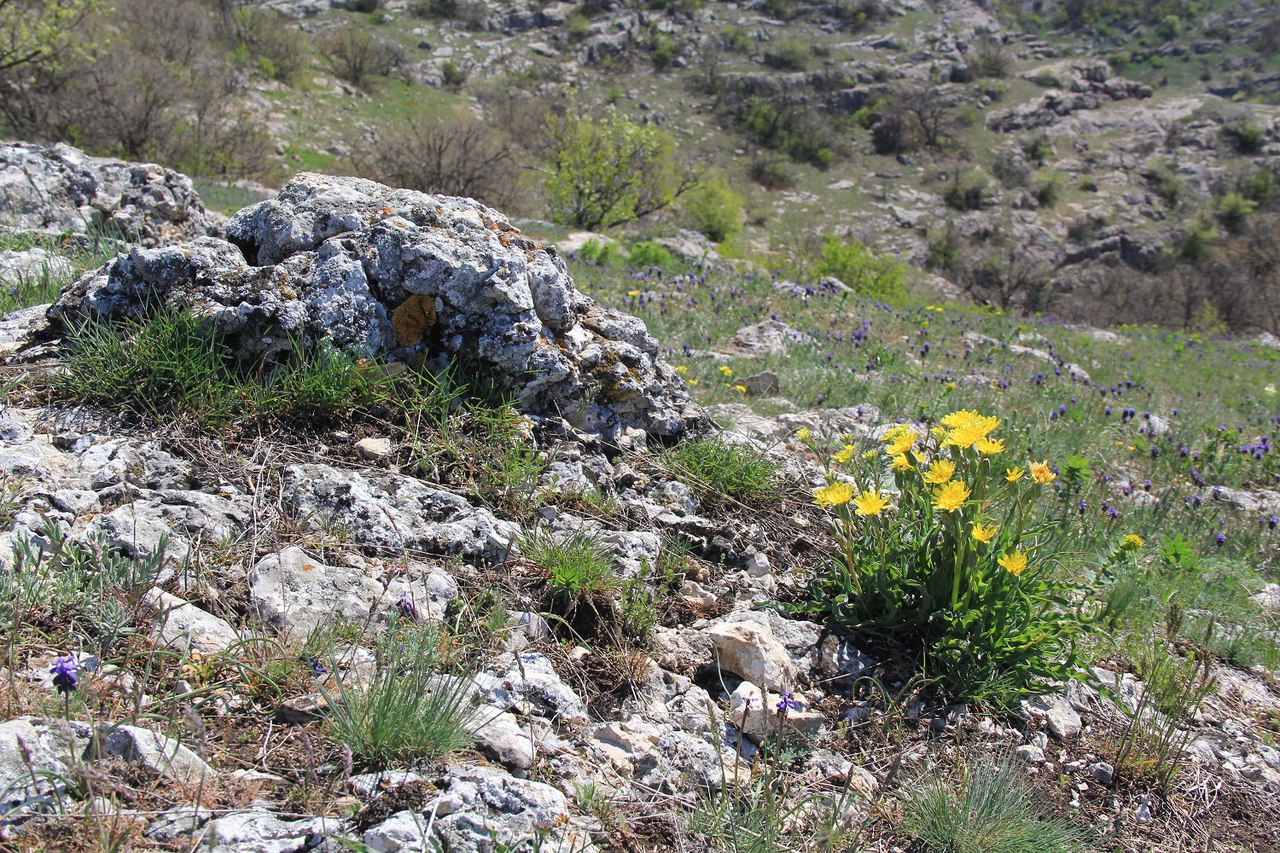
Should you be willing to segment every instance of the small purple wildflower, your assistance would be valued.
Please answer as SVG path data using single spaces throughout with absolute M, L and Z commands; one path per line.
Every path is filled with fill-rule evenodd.
M 1220 547 L 1226 544 L 1227 538 L 1226 533 L 1221 532 L 1216 535 L 1215 540 L 1215 544 Z
M 791 697 L 791 690 L 784 690 L 781 699 L 777 704 L 777 711 L 784 714 L 792 710 L 797 710 L 799 706 Z
M 416 623 L 418 620 L 418 612 L 414 603 L 406 590 L 402 594 L 397 603 L 404 617 Z
M 54 688 L 65 695 L 75 690 L 78 684 L 78 665 L 74 656 L 70 654 L 64 657 L 59 657 L 50 668 L 50 672 L 53 676 L 52 681 Z

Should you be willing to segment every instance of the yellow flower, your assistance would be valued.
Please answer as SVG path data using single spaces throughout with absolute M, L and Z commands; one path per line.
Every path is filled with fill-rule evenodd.
M 998 563 L 1009 572 L 1015 576 L 1019 576 L 1027 567 L 1027 558 L 1025 553 L 1018 551 L 1014 551 L 999 558 Z
M 733 372 L 731 368 L 727 365 L 719 365 L 719 371 L 727 378 L 732 376 Z
M 917 436 L 911 427 L 905 424 L 894 427 L 884 436 L 884 440 L 888 446 L 885 451 L 891 456 L 904 454 L 914 446 L 917 440 Z
M 980 454 L 987 455 L 994 455 L 1003 452 L 1005 448 L 1003 439 L 996 439 L 984 438 L 974 443 L 975 448 Z
M 1011 483 L 1016 482 L 1024 476 L 1025 472 L 1021 467 L 1007 468 L 1005 477 L 1006 481 Z
M 984 416 L 975 411 L 959 410 L 944 417 L 941 422 L 949 430 L 943 440 L 944 444 L 967 448 L 984 439 L 1000 425 L 999 418 Z
M 1035 483 L 1039 485 L 1046 485 L 1053 482 L 1057 476 L 1047 465 L 1046 460 L 1039 463 L 1030 463 L 1029 466 L 1032 478 Z
M 735 390 L 742 394 L 746 394 L 748 390 L 746 386 L 741 384 L 731 386 Z
M 819 506 L 830 507 L 842 505 L 849 502 L 854 496 L 853 487 L 847 483 L 837 482 L 816 490 L 814 494 L 815 498 L 814 503 Z
M 631 290 L 626 293 L 630 297 L 634 297 L 640 294 L 640 290 Z
M 942 485 L 951 480 L 955 472 L 955 462 L 948 460 L 936 460 L 932 462 L 923 476 L 924 481 L 932 485 Z
M 971 494 L 970 490 L 961 481 L 951 481 L 939 488 L 934 495 L 934 502 L 937 507 L 947 512 L 951 512 L 960 509 Z
M 912 466 L 908 458 L 901 454 L 891 457 L 891 470 L 895 472 L 901 472 L 911 470 Z
M 846 445 L 842 450 L 834 454 L 832 460 L 839 464 L 846 464 L 852 459 L 856 449 L 853 445 Z
M 997 532 L 997 526 L 986 527 L 980 523 L 976 522 L 972 525 L 971 532 L 972 538 L 981 543 L 986 544 L 990 542 Z
M 976 422 L 983 417 L 975 410 L 965 410 L 961 409 L 951 413 L 943 417 L 940 422 L 945 427 L 952 429 L 971 424 Z
M 796 434 L 796 440 L 800 442 L 808 442 L 811 437 L 811 431 L 807 428 L 802 427 Z
M 853 499 L 856 514 L 860 516 L 872 516 L 877 515 L 889 505 L 889 501 L 876 490 L 864 492 Z
M 677 373 L 682 375 L 686 373 L 688 369 L 687 365 L 678 365 L 675 369 Z
M 1134 534 L 1128 534 L 1122 538 L 1120 548 L 1125 551 L 1135 551 L 1144 547 L 1145 543 L 1143 539 L 1138 535 Z
M 877 458 L 879 452 L 875 450 L 868 450 L 862 454 L 861 458 L 865 461 L 871 461 Z

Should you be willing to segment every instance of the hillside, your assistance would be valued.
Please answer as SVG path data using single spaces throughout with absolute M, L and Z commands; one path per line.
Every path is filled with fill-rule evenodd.
M 865 851 L 869 853 L 1164 853 L 1280 850 L 1280 299 L 1276 284 L 1277 12 L 1249 1 L 1110 3 L 645 2 L 539 3 L 292 0 L 0 2 L 0 122 L 24 142 L 0 142 L 0 850 L 248 853 L 477 851 Z
M 691 226 L 728 243 L 720 250 L 803 278 L 824 235 L 836 234 L 910 263 L 915 292 L 963 293 L 980 303 L 1083 322 L 1153 322 L 1201 331 L 1277 332 L 1275 285 L 1276 25 L 1273 11 L 1247 3 L 1149 3 L 1138 12 L 1103 2 L 993 6 L 962 2 L 561 3 L 431 2 L 221 2 L 214 8 L 171 0 L 158 4 L 124 2 L 80 25 L 85 77 L 69 79 L 67 66 L 10 81 L 25 97 L 11 99 L 5 117 L 18 137 L 74 140 L 98 153 L 159 160 L 200 177 L 206 198 L 230 211 L 256 197 L 216 183 L 220 176 L 257 178 L 271 188 L 298 169 L 354 173 L 414 188 L 473 196 L 502 207 L 545 238 L 617 220 L 632 237 L 667 235 Z M 565 196 L 588 191 L 586 152 L 608 150 L 600 138 L 584 143 L 582 118 L 594 116 L 598 125 L 635 122 L 658 131 L 647 154 L 625 153 L 649 193 L 598 216 Z M 674 200 L 683 171 L 704 185 Z M 147 17 L 157 15 L 173 38 L 151 38 Z

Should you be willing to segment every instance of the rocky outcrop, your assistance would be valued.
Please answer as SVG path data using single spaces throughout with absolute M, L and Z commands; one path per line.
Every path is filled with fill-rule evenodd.
M 1058 122 L 1060 118 L 1080 110 L 1096 110 L 1114 101 L 1133 98 L 1143 99 L 1152 97 L 1152 89 L 1145 84 L 1121 78 L 1110 78 L 1110 68 L 1105 61 L 1077 60 L 1057 63 L 1027 72 L 1023 77 L 1050 88 L 1044 95 L 1014 108 L 992 114 L 987 121 L 987 128 L 1005 133 L 1050 126 Z
M 92 157 L 64 143 L 49 147 L 26 143 L 0 144 L 0 225 L 19 230 L 54 233 L 100 231 L 111 237 L 118 236 L 144 246 L 155 246 L 220 233 L 220 217 L 206 210 L 189 177 L 158 165 Z
M 241 210 L 228 223 L 226 240 L 208 237 L 161 249 L 137 248 L 82 278 L 51 307 L 49 317 L 64 328 L 91 317 L 114 318 L 141 315 L 149 306 L 184 307 L 209 320 L 239 358 L 256 363 L 274 361 L 300 341 L 311 347 L 325 341 L 364 357 L 384 358 L 436 369 L 456 361 L 467 373 L 499 380 L 527 414 L 563 417 L 576 428 L 614 440 L 643 433 L 670 440 L 709 427 L 709 421 L 688 396 L 682 378 L 658 356 L 658 346 L 640 320 L 600 306 L 574 288 L 561 257 L 515 230 L 503 215 L 474 201 L 394 189 L 366 180 L 303 173 L 292 180 L 277 197 Z

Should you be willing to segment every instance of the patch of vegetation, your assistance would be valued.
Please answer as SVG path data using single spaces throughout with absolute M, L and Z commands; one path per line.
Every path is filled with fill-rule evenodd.
M 771 496 L 778 484 L 779 476 L 777 465 L 751 447 L 718 439 L 698 439 L 679 443 L 664 455 L 664 460 L 678 478 L 690 485 L 704 501 L 714 505 L 729 500 L 746 503 L 764 500 Z

